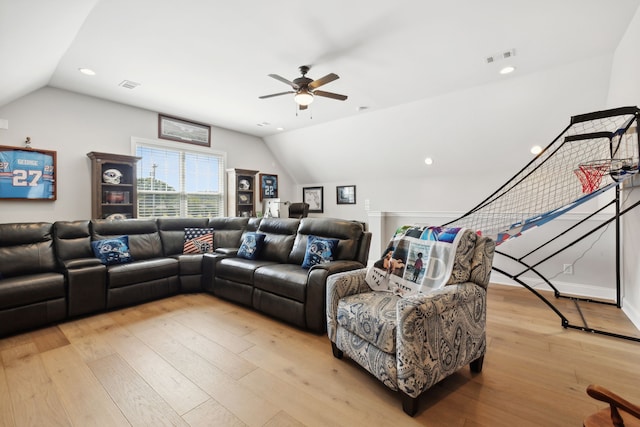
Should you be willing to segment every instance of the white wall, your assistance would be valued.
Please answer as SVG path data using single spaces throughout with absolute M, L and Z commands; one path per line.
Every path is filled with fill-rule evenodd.
M 90 162 L 86 154 L 91 151 L 125 154 L 132 154 L 131 136 L 149 139 L 157 139 L 157 113 L 49 87 L 45 87 L 0 108 L 0 118 L 9 120 L 9 130 L 0 130 L 0 145 L 21 146 L 28 135 L 32 141 L 31 147 L 57 151 L 57 201 L 1 201 L 0 222 L 14 222 L 89 219 L 91 214 Z M 219 128 L 213 127 L 211 149 L 227 153 L 227 168 L 245 168 L 278 175 L 281 197 L 288 199 L 292 197 L 295 188 L 290 177 L 259 138 Z
M 640 39 L 640 10 L 638 10 L 632 20 L 614 55 L 608 102 L 610 107 L 629 105 L 640 106 L 640 79 L 638 75 L 640 68 L 640 52 L 637 47 Z M 640 329 L 640 263 L 638 263 L 638 253 L 640 253 L 640 245 L 638 241 L 640 234 L 640 206 L 623 217 L 623 299 L 623 309 L 636 326 Z M 634 187 L 633 191 L 626 189 L 623 193 L 625 198 L 628 197 L 626 204 L 628 206 L 640 200 L 640 187 Z

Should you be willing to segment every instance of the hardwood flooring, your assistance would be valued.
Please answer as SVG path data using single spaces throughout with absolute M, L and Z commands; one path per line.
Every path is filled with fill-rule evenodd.
M 532 294 L 522 288 L 490 285 L 488 309 L 488 349 L 482 374 L 472 374 L 467 367 L 433 387 L 421 397 L 418 413 L 413 419 L 403 413 L 399 397 L 350 360 L 333 358 L 327 337 L 299 330 L 245 308 L 205 294 L 182 295 L 108 313 L 100 314 L 0 340 L 0 426 L 296 426 L 580 426 L 585 416 L 607 405 L 587 397 L 585 390 L 589 383 L 599 383 L 635 403 L 640 403 L 640 343 L 562 328 L 559 318 Z M 582 310 L 598 324 L 628 335 L 640 335 L 619 309 L 594 304 Z M 570 313 L 573 303 L 567 300 L 553 300 Z

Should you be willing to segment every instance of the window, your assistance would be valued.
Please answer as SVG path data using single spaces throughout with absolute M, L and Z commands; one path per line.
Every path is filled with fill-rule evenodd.
M 138 217 L 160 217 L 169 216 L 192 217 L 215 217 L 224 215 L 224 156 L 220 154 L 180 149 L 168 146 L 145 143 L 134 141 L 136 153 L 141 159 L 137 165 Z

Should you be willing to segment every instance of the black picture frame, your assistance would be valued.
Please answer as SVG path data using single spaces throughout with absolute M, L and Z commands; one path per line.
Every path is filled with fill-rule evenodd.
M 323 213 L 323 207 L 324 203 L 323 198 L 323 187 L 303 187 L 302 193 L 302 198 L 303 202 L 309 204 L 309 213 Z
M 57 197 L 57 151 L 7 146 L 0 146 L 0 200 L 34 200 L 55 201 Z
M 356 204 L 356 185 L 347 185 L 345 186 L 336 186 L 336 203 L 339 205 L 352 204 Z
M 163 114 L 158 114 L 158 138 L 163 139 L 193 144 L 206 147 L 211 147 L 211 128 L 209 125 L 167 115 Z
M 260 197 L 260 201 L 266 198 L 278 198 L 278 176 L 274 174 L 267 174 L 259 173 Z

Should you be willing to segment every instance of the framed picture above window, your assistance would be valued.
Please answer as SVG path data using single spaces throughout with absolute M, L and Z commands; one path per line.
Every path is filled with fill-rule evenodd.
M 260 192 L 260 200 L 267 198 L 278 198 L 278 179 L 277 175 L 269 174 L 263 174 L 259 174 Z
M 303 202 L 309 204 L 309 213 L 323 213 L 323 187 L 303 187 Z
M 336 186 L 336 200 L 338 205 L 345 204 L 356 204 L 356 185 L 350 185 L 348 186 Z
M 158 119 L 158 138 L 187 143 L 208 147 L 210 147 L 211 127 L 208 125 L 170 116 L 159 114 Z

